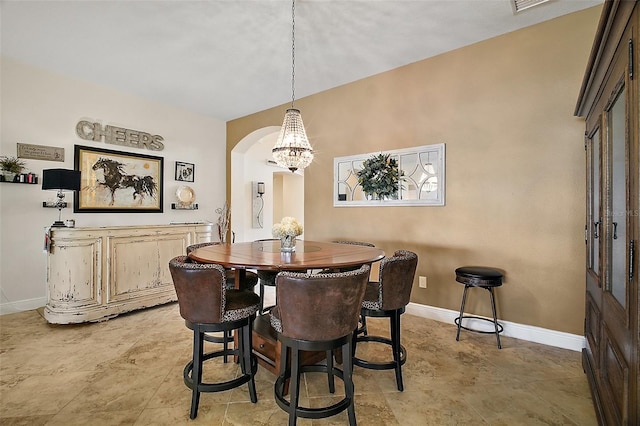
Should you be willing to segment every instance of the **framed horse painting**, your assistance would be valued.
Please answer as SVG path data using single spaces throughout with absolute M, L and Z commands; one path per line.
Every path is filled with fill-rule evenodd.
M 154 156 L 75 145 L 74 155 L 75 169 L 81 171 L 81 188 L 74 200 L 74 212 L 148 212 L 163 213 L 163 158 Z

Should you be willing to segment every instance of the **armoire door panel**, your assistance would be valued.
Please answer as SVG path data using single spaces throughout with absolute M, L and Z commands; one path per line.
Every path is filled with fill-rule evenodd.
M 605 396 L 609 402 L 608 407 L 609 415 L 614 424 L 626 424 L 627 412 L 628 391 L 630 386 L 629 379 L 629 367 L 620 349 L 610 337 L 608 328 L 604 327 L 604 332 L 602 341 L 603 345 L 602 355 L 601 378 L 601 382 Z
M 597 349 L 600 344 L 601 326 L 600 328 L 601 320 L 600 312 L 592 296 L 588 294 L 586 302 L 585 335 L 587 342 L 590 356 L 592 364 L 597 368 L 599 368 L 599 355 Z

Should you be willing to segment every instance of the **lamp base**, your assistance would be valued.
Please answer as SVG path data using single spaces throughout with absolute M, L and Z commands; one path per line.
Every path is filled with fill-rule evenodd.
M 53 227 L 64 227 L 66 226 L 64 222 L 62 221 L 56 221 L 50 226 Z

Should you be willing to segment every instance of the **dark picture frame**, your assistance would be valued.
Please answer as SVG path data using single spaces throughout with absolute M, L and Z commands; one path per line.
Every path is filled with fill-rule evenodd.
M 148 213 L 163 213 L 163 188 L 164 159 L 161 157 L 75 145 L 74 154 L 74 163 L 75 169 L 81 172 L 81 188 L 74 198 L 74 212 L 79 213 L 85 212 Z
M 194 182 L 195 172 L 195 165 L 191 163 L 182 162 L 176 161 L 175 164 L 175 180 L 177 181 L 190 182 Z

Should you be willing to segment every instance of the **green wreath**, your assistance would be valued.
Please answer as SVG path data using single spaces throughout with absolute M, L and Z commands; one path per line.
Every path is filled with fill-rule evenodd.
M 358 182 L 361 186 L 364 193 L 368 196 L 378 199 L 383 199 L 387 198 L 394 199 L 398 199 L 400 173 L 397 160 L 393 158 L 388 154 L 381 153 L 368 159 L 363 162 L 362 169 L 356 172 L 358 178 Z

